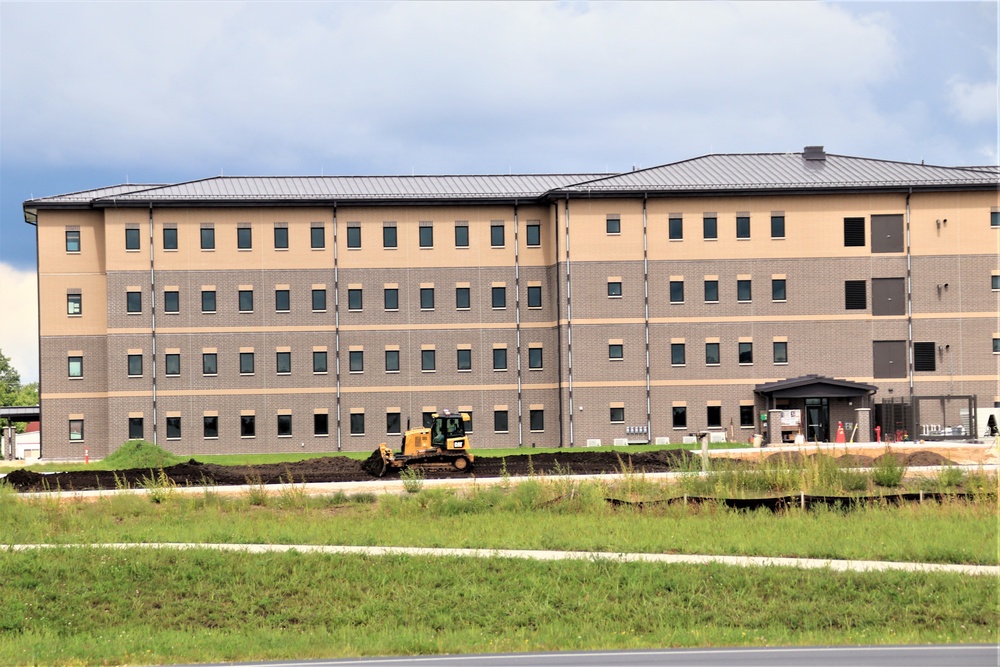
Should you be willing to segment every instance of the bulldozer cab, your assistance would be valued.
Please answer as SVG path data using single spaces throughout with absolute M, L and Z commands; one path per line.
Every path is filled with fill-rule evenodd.
M 431 444 L 435 447 L 445 449 L 464 448 L 465 443 L 456 443 L 454 440 L 465 437 L 465 429 L 464 422 L 468 417 L 464 414 L 436 413 L 432 416 L 431 433 Z

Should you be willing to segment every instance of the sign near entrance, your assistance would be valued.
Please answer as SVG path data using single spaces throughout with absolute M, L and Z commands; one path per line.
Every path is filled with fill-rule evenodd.
M 779 425 L 785 427 L 799 427 L 801 424 L 801 410 L 782 410 L 779 417 Z

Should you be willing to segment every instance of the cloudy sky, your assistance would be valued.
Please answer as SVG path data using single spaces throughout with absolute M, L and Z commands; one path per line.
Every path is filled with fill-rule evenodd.
M 947 165 L 998 163 L 998 1 L 985 2 L 713 3 L 676 2 L 598 3 L 262 2 L 0 3 L 0 305 L 0 347 L 29 381 L 37 378 L 34 229 L 23 222 L 22 200 L 119 183 L 186 181 L 215 175 L 518 173 L 629 170 L 720 152 L 785 152 L 820 143 L 831 153 Z

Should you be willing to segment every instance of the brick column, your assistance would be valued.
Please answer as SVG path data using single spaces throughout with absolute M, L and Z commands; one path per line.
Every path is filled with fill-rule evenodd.
M 873 441 L 873 434 L 871 420 L 871 408 L 856 408 L 856 413 L 857 435 L 854 442 L 869 442 Z
M 781 410 L 768 410 L 768 439 L 767 441 L 769 445 L 782 445 L 780 421 Z

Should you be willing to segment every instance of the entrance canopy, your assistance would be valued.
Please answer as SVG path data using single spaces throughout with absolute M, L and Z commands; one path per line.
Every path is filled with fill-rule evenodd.
M 867 402 L 873 394 L 877 392 L 876 386 L 812 374 L 754 386 L 754 392 L 766 397 L 769 407 L 773 407 L 775 399 L 839 398 L 864 397 Z
M 0 418 L 4 418 L 16 422 L 35 422 L 40 421 L 40 406 L 20 406 L 4 407 L 0 408 Z

